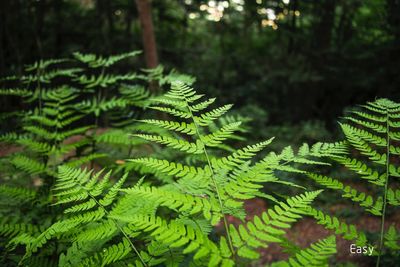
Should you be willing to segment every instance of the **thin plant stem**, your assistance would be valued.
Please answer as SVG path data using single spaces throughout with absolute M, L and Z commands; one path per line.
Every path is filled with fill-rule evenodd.
M 386 129 L 387 127 L 386 136 L 386 178 L 384 188 L 383 204 L 381 222 L 380 236 L 378 257 L 376 265 L 376 267 L 379 267 L 383 248 L 384 246 L 384 235 L 385 217 L 387 201 L 387 195 L 389 180 L 389 175 L 390 153 L 390 137 L 389 132 L 390 128 L 389 121 L 389 112 L 387 108 L 386 109 Z
M 202 144 L 204 153 L 207 160 L 207 163 L 210 169 L 211 173 L 211 179 L 214 186 L 218 201 L 221 211 L 223 219 L 225 231 L 226 231 L 226 235 L 230 249 L 232 253 L 233 254 L 235 258 L 235 252 L 229 230 L 227 221 L 225 216 L 224 209 L 221 196 L 218 185 L 215 179 L 215 174 L 209 158 L 207 150 L 205 145 L 202 139 L 202 136 L 199 131 L 199 128 L 194 118 L 194 116 L 188 102 L 186 98 L 186 96 L 184 96 L 187 107 L 194 124 L 196 131 L 197 136 L 198 136 L 200 141 Z

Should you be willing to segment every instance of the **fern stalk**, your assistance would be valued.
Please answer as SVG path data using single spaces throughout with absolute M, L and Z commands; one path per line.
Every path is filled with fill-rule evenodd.
M 110 217 L 107 217 L 112 220 L 121 233 L 122 233 L 129 243 L 135 253 L 138 257 L 142 264 L 146 267 L 148 266 L 133 243 L 132 242 L 129 237 L 116 220 Z M 109 213 L 100 202 L 96 201 L 98 200 L 90 194 L 88 194 L 92 200 L 93 199 L 96 203 L 98 205 L 102 208 L 105 213 L 105 214 L 109 215 Z M 81 187 L 83 186 L 78 185 Z
M 383 204 L 381 222 L 380 236 L 379 247 L 379 252 L 377 261 L 376 265 L 377 267 L 380 265 L 380 261 L 383 247 L 384 243 L 384 234 L 385 216 L 387 201 L 387 196 L 389 180 L 389 175 L 390 153 L 390 138 L 389 133 L 390 129 L 389 120 L 389 112 L 387 108 L 386 109 L 386 129 L 387 127 L 386 136 L 386 178 L 384 188 Z
M 211 172 L 211 178 L 213 185 L 214 185 L 222 215 L 227 239 L 232 255 L 235 257 L 235 251 L 233 245 L 232 239 L 230 234 L 228 225 L 227 220 L 225 216 L 224 209 L 220 192 L 218 186 L 218 185 L 214 177 L 214 171 L 209 158 L 207 151 L 206 146 L 202 139 L 202 135 L 200 133 L 199 128 L 194 118 L 194 116 L 187 100 L 186 96 L 184 96 L 185 101 L 191 118 L 194 124 L 195 130 L 196 130 L 196 134 L 199 138 L 199 139 L 203 146 L 203 150 L 209 167 Z
M 132 242 L 129 237 L 126 233 L 118 223 L 115 219 L 111 218 L 110 218 L 115 224 L 116 226 L 119 230 L 124 236 L 127 240 L 135 253 L 138 257 L 142 264 L 146 267 L 148 266 L 133 243 Z M 109 214 L 107 210 L 104 207 L 104 206 L 99 203 L 96 198 L 93 197 L 89 194 L 92 199 L 101 207 L 102 207 L 105 213 L 108 214 Z

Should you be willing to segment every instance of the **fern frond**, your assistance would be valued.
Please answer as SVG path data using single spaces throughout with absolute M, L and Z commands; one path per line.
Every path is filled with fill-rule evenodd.
M 185 111 L 179 110 L 172 108 L 166 107 L 154 106 L 150 106 L 150 108 L 156 110 L 161 111 L 180 118 L 187 119 L 191 117 L 190 113 L 189 113 Z
M 349 198 L 354 201 L 359 203 L 359 205 L 365 207 L 367 211 L 368 211 L 375 215 L 381 215 L 382 209 L 382 198 L 378 198 L 376 200 L 370 195 L 364 193 L 360 193 L 355 189 L 347 185 L 345 185 L 341 182 L 335 179 L 326 176 L 313 174 L 308 172 L 308 177 L 309 177 L 318 183 L 331 189 L 338 190 L 342 191 L 342 197 Z
M 230 155 L 226 157 L 218 158 L 220 159 L 213 158 L 211 161 L 212 166 L 218 169 L 219 168 L 231 169 L 235 167 L 239 166 L 243 164 L 247 161 L 255 156 L 257 152 L 259 152 L 262 150 L 271 143 L 274 138 L 270 138 L 270 139 L 253 145 L 249 145 L 241 149 L 236 150 L 235 152 Z
M 79 52 L 77 52 L 73 53 L 74 57 L 80 61 L 87 64 L 92 68 L 107 67 L 109 67 L 118 62 L 124 59 L 131 57 L 133 57 L 141 53 L 141 51 L 132 51 L 130 52 L 124 53 L 107 57 L 107 58 L 93 54 L 83 54 Z
M 231 138 L 232 134 L 236 131 L 238 131 L 241 124 L 241 122 L 235 122 L 223 126 L 222 128 L 217 131 L 201 137 L 203 144 L 210 147 L 215 147 L 219 145 L 224 141 L 229 138 Z
M 10 161 L 15 167 L 28 173 L 32 175 L 42 173 L 49 171 L 44 163 L 42 163 L 32 158 L 27 157 L 23 155 L 17 155 L 13 157 L 12 157 Z
M 15 201 L 19 201 L 23 202 L 32 201 L 36 196 L 36 191 L 30 189 L 19 187 L 15 187 L 4 185 L 0 185 L 0 197 L 6 197 L 7 199 L 8 205 L 13 204 L 14 204 Z
M 396 251 L 400 250 L 400 246 L 399 242 L 400 240 L 400 236 L 395 227 L 393 226 L 395 225 L 391 225 L 385 235 L 385 245 L 389 248 L 395 251 Z
M 386 174 L 380 174 L 376 171 L 373 170 L 364 163 L 354 158 L 342 157 L 333 157 L 334 160 L 340 163 L 349 169 L 354 171 L 359 174 L 362 179 L 364 179 L 368 180 L 368 182 L 381 186 L 383 186 L 386 179 Z
M 241 225 L 237 228 L 230 224 L 230 230 L 232 238 L 233 244 L 238 249 L 237 252 L 239 256 L 247 258 L 254 259 L 259 257 L 259 253 L 253 250 L 262 247 L 266 247 L 267 244 L 271 242 L 281 242 L 281 236 L 285 234 L 284 228 L 290 228 L 290 224 L 296 221 L 304 215 L 304 209 L 310 205 L 312 201 L 316 198 L 321 191 L 313 191 L 293 197 L 287 199 L 286 202 L 281 202 L 265 212 L 262 213 L 261 217 L 255 216 L 252 221 L 247 222 L 245 225 Z
M 12 88 L 0 88 L 0 95 L 4 95 L 9 96 L 9 95 L 16 96 L 24 97 L 31 96 L 32 94 L 32 92 L 26 89 Z
M 389 188 L 387 192 L 387 200 L 390 205 L 396 206 L 400 206 L 400 190 L 398 189 L 394 190 L 394 189 Z
M 288 267 L 293 266 L 291 267 L 306 266 L 324 266 L 329 267 L 328 260 L 331 256 L 337 252 L 336 247 L 336 240 L 335 236 L 330 236 L 310 245 L 310 247 L 300 251 L 286 261 L 282 262 L 278 262 L 271 265 L 271 267 Z
M 154 187 L 132 187 L 134 188 L 125 189 L 121 190 L 127 193 L 126 197 L 134 199 L 139 196 L 158 205 L 167 207 L 172 210 L 179 212 L 186 212 L 190 214 L 202 213 L 206 219 L 210 220 L 214 223 L 217 223 L 220 216 L 220 210 L 219 206 L 217 202 L 214 198 L 206 198 L 184 194 L 168 190 L 165 190 Z
M 203 153 L 204 145 L 202 142 L 198 141 L 195 143 L 189 142 L 185 140 L 181 139 L 177 139 L 169 137 L 160 136 L 143 134 L 134 134 L 133 136 L 139 137 L 148 141 L 150 141 L 165 145 L 190 154 L 201 154 Z
M 179 122 L 171 121 L 156 120 L 152 119 L 147 119 L 149 120 L 140 120 L 139 122 L 145 123 L 157 126 L 168 130 L 172 130 L 177 132 L 184 133 L 189 135 L 193 135 L 196 134 L 196 129 L 194 124 L 192 123 Z
M 199 116 L 194 116 L 194 120 L 198 125 L 203 126 L 207 126 L 213 122 L 211 121 L 213 121 L 219 118 L 231 109 L 233 105 L 229 104 L 230 105 L 225 105 L 223 106 L 210 111 L 202 114 Z M 189 107 L 192 111 L 193 109 L 194 108 L 189 106 Z
M 345 223 L 341 221 L 336 217 L 328 215 L 319 210 L 312 207 L 308 207 L 303 210 L 308 214 L 313 217 L 317 220 L 317 223 L 322 225 L 326 228 L 330 230 L 334 230 L 336 235 L 337 234 L 341 235 L 344 239 L 349 240 L 355 240 L 358 246 L 365 246 L 367 243 L 367 239 L 365 233 L 358 231 L 355 225 L 350 225 Z

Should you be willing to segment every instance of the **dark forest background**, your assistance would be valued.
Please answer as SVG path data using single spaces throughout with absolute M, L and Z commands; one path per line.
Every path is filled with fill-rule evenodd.
M 241 113 L 255 117 L 256 130 L 261 136 L 265 130 L 271 135 L 278 133 L 291 139 L 301 138 L 304 134 L 309 139 L 321 139 L 320 135 L 329 136 L 336 127 L 336 120 L 347 107 L 384 96 L 399 101 L 400 67 L 400 0 L 323 0 L 319 1 L 303 0 L 250 0 L 212 1 L 180 0 L 111 0 L 1 0 L 0 5 L 0 76 L 22 73 L 24 65 L 42 58 L 58 58 L 68 56 L 74 51 L 89 52 L 99 54 L 114 54 L 134 50 L 143 50 L 148 39 L 142 38 L 143 26 L 140 22 L 139 15 L 150 17 L 153 21 L 156 46 L 156 54 L 149 66 L 160 63 L 168 70 L 173 69 L 195 76 L 197 90 L 216 97 L 223 103 L 234 103 Z M 2 100 L 1 110 L 12 109 L 15 104 Z M 140 60 L 135 67 L 146 67 L 145 60 Z M 145 9 L 138 12 L 139 4 L 145 5 Z

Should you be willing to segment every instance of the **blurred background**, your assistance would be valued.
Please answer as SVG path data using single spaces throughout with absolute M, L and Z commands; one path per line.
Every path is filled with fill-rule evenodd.
M 152 67 L 161 63 L 167 70 L 174 69 L 197 77 L 196 89 L 218 98 L 221 103 L 233 103 L 242 114 L 251 114 L 256 120 L 256 135 L 278 135 L 291 141 L 308 141 L 328 139 L 336 132 L 337 119 L 347 107 L 380 97 L 386 97 L 399 101 L 400 67 L 400 2 L 396 0 L 323 0 L 319 1 L 303 0 L 238 0 L 222 1 L 174 0 L 68 0 L 2 0 L 0 4 L 0 76 L 22 73 L 24 65 L 42 58 L 58 58 L 71 55 L 74 51 L 109 54 L 148 48 L 146 53 L 151 55 L 138 62 L 139 67 Z M 140 21 L 139 16 L 153 24 L 144 28 Z M 8 109 L 9 103 L 2 101 L 1 110 Z

